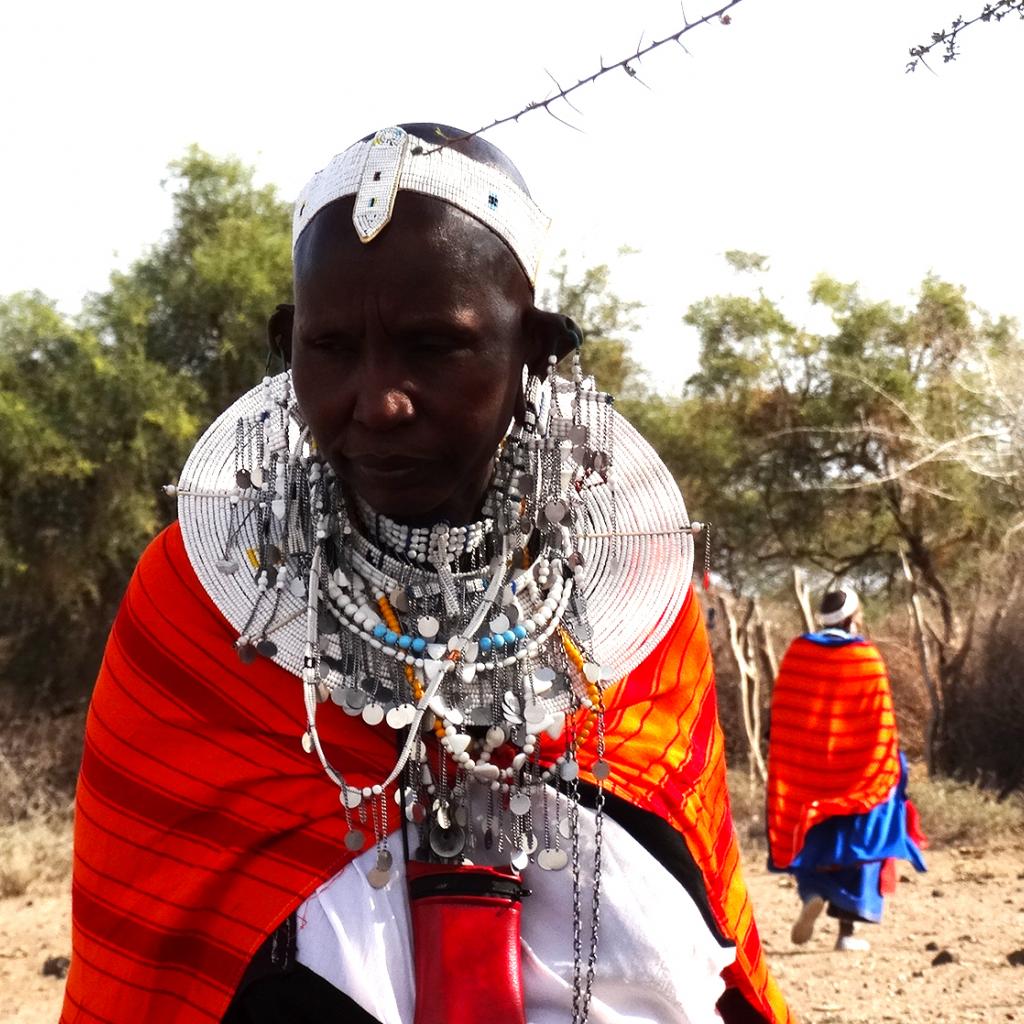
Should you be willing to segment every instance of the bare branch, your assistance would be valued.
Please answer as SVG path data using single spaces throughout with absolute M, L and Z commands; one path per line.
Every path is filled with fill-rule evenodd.
M 566 97 L 564 89 L 558 81 L 550 71 L 546 71 L 549 77 L 556 87 L 568 106 L 577 113 L 582 116 L 582 111 L 577 107 Z
M 999 21 L 1015 12 L 1024 20 L 1024 0 L 995 0 L 986 4 L 978 15 L 970 19 L 965 19 L 961 16 L 955 18 L 948 29 L 931 33 L 931 42 L 911 47 L 909 53 L 911 58 L 906 67 L 906 72 L 913 72 L 919 64 L 923 65 L 930 71 L 932 70 L 924 60 L 924 55 L 940 46 L 944 63 L 951 62 L 959 56 L 958 37 L 967 28 L 979 22 Z
M 865 375 L 858 372 L 836 367 L 832 371 L 835 376 L 842 377 L 855 381 L 873 391 L 897 410 L 918 430 L 923 432 L 923 428 L 920 422 L 906 405 L 896 397 Z
M 621 68 L 632 78 L 638 81 L 635 69 L 631 67 L 631 62 L 637 62 L 643 57 L 668 43 L 679 43 L 683 35 L 697 27 L 714 22 L 729 26 L 731 18 L 728 12 L 743 0 L 730 0 L 724 5 L 692 22 L 687 20 L 684 12 L 684 26 L 675 33 L 655 41 L 623 58 L 610 64 L 605 64 L 602 57 L 599 61 L 599 70 L 582 78 L 572 85 L 545 99 L 531 102 L 516 112 L 500 117 L 473 131 L 445 139 L 442 146 L 471 139 L 501 125 L 517 121 L 523 116 L 537 109 L 544 109 L 551 113 L 550 106 L 560 100 L 567 100 L 568 96 L 583 87 L 592 83 L 610 71 Z M 575 127 L 563 121 L 568 127 Z
M 816 490 L 850 491 L 874 487 L 890 482 L 904 479 L 917 469 L 931 462 L 963 462 L 962 458 L 955 453 L 956 446 L 965 445 L 974 440 L 998 436 L 988 431 L 978 431 L 963 437 L 955 438 L 939 443 L 916 459 L 886 474 L 848 482 L 836 481 L 817 487 L 803 489 Z

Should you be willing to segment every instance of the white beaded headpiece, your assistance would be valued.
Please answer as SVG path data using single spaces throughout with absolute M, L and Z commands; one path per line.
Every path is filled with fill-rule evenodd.
M 293 221 L 293 247 L 314 216 L 326 205 L 345 196 L 356 195 L 352 218 L 358 237 L 364 242 L 371 242 L 390 221 L 399 189 L 436 197 L 461 209 L 486 225 L 510 247 L 533 285 L 536 280 L 543 241 L 550 221 L 516 182 L 502 171 L 473 159 L 447 145 L 438 145 L 409 134 L 397 126 L 379 130 L 372 140 L 357 143 L 335 157 L 306 184 L 295 203 Z
M 839 624 L 852 617 L 860 609 L 860 601 L 855 591 L 850 588 L 840 588 L 840 592 L 844 594 L 844 604 L 838 609 L 829 613 L 821 612 L 817 613 L 817 619 L 822 626 L 831 626 Z

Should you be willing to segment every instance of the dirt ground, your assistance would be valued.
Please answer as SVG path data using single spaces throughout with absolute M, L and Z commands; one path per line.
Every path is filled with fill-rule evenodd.
M 906 872 L 882 926 L 860 929 L 873 942 L 870 953 L 835 953 L 836 923 L 822 915 L 812 941 L 802 948 L 789 943 L 789 929 L 798 908 L 795 890 L 787 877 L 767 874 L 757 856 L 748 857 L 747 875 L 770 964 L 803 1024 L 943 1024 L 968 1021 L 1024 1021 L 1024 850 L 1007 844 L 931 851 L 927 876 Z M 47 959 L 69 954 L 68 897 L 62 890 L 0 900 L 0 1020 L 29 1024 L 56 1024 L 64 982 L 41 972 Z
M 872 941 L 869 953 L 836 953 L 837 923 L 823 914 L 808 945 L 793 947 L 788 934 L 800 905 L 791 878 L 770 874 L 748 857 L 747 877 L 769 963 L 802 1024 L 933 1024 L 972 1021 L 1024 1021 L 1024 851 L 1015 845 L 939 849 L 926 854 L 929 871 L 921 876 L 901 863 L 901 884 L 886 908 L 886 918 L 880 926 L 860 926 L 856 932 Z

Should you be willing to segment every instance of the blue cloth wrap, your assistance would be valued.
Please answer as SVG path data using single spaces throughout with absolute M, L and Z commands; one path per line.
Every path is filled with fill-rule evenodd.
M 805 901 L 812 896 L 821 896 L 836 910 L 866 921 L 877 922 L 881 919 L 884 901 L 879 889 L 881 863 L 892 857 L 909 861 L 918 872 L 927 870 L 920 849 L 907 833 L 906 822 L 907 762 L 901 751 L 900 756 L 901 776 L 887 800 L 865 813 L 831 817 L 808 830 L 802 849 L 786 870 L 795 875 L 801 900 Z

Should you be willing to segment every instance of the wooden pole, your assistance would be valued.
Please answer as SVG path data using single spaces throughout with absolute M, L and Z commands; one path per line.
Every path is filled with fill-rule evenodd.
M 746 654 L 744 638 L 751 619 L 749 610 L 742 627 L 738 621 L 733 609 L 723 594 L 718 594 L 719 611 L 726 623 L 730 649 L 737 667 L 743 728 L 748 746 L 748 756 L 751 775 L 756 774 L 762 783 L 767 782 L 767 770 L 760 748 L 760 729 L 759 714 L 756 730 L 751 709 L 751 683 L 754 683 L 754 693 L 757 694 L 755 670 Z
M 815 625 L 810 603 L 809 592 L 804 581 L 802 570 L 798 566 L 793 566 L 793 586 L 798 605 L 800 609 L 805 626 L 806 632 L 814 632 Z
M 904 577 L 908 585 L 908 606 L 914 630 L 921 672 L 929 696 L 930 708 L 926 728 L 926 759 L 929 776 L 934 775 L 937 768 L 936 760 L 938 731 L 942 716 L 942 706 L 937 685 L 931 669 L 926 637 L 924 616 L 916 582 L 904 550 L 901 547 L 899 551 Z

